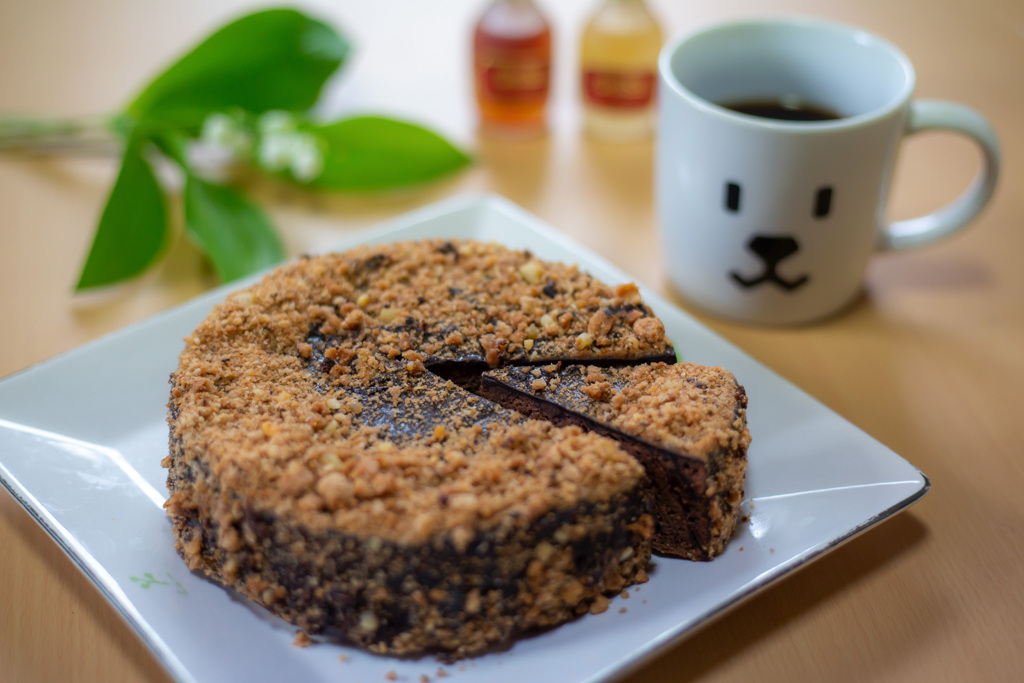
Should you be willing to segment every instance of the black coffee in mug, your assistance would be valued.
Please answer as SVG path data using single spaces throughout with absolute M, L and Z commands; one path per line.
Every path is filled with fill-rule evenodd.
M 762 118 L 799 122 L 813 122 L 839 120 L 843 116 L 826 107 L 806 102 L 784 98 L 778 99 L 761 99 L 722 103 L 723 107 L 741 113 Z

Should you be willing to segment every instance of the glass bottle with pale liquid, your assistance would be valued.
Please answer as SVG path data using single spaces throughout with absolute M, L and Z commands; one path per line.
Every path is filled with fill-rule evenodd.
M 584 127 L 587 133 L 595 138 L 620 141 L 642 140 L 650 137 L 653 131 L 658 56 L 663 40 L 660 25 L 643 0 L 603 0 L 584 27 L 580 50 L 581 91 L 584 111 Z

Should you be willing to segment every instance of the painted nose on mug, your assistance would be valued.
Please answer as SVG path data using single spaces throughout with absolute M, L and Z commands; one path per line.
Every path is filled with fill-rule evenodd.
M 749 288 L 763 285 L 779 287 L 784 290 L 792 291 L 806 284 L 809 280 L 807 273 L 791 280 L 784 279 L 777 272 L 777 268 L 780 262 L 800 251 L 796 238 L 789 236 L 780 237 L 761 235 L 755 235 L 746 245 L 749 250 L 761 259 L 763 266 L 763 270 L 761 274 L 754 277 L 747 277 L 734 270 L 730 272 L 731 277 L 740 285 L 745 288 Z

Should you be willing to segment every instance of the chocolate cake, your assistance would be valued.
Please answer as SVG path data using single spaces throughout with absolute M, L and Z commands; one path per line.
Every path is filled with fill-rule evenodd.
M 686 363 L 673 364 L 656 363 L 642 366 L 604 368 L 593 366 L 556 364 L 541 368 L 508 367 L 484 373 L 481 394 L 526 415 L 538 417 L 559 425 L 574 425 L 616 440 L 645 467 L 654 503 L 655 531 L 652 545 L 658 553 L 705 561 L 721 553 L 736 526 L 743 489 L 750 436 L 746 426 L 746 394 L 728 371 Z
M 535 419 L 475 395 L 482 370 L 507 366 L 542 366 L 554 363 L 635 364 L 675 359 L 663 327 L 632 285 L 607 286 L 570 265 L 539 261 L 529 253 L 477 242 L 435 240 L 372 246 L 298 261 L 275 270 L 258 284 L 227 297 L 188 338 L 171 381 L 168 509 L 179 551 L 187 563 L 308 632 L 337 634 L 376 652 L 407 655 L 436 649 L 458 657 L 476 652 L 528 630 L 560 623 L 604 604 L 603 595 L 645 578 L 653 528 L 644 470 L 617 441 L 583 429 Z

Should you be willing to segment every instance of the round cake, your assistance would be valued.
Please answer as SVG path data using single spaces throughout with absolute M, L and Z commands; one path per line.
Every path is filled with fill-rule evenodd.
M 541 261 L 529 253 L 471 241 L 435 240 L 360 247 L 348 252 L 309 258 L 276 269 L 258 284 L 227 297 L 186 340 L 178 368 L 171 376 L 168 509 L 178 549 L 187 563 L 308 632 L 337 635 L 380 653 L 407 654 L 438 650 L 462 657 L 536 628 L 557 624 L 605 604 L 604 595 L 645 579 L 653 527 L 643 468 L 611 438 L 527 417 L 475 394 L 487 368 L 560 362 L 611 365 L 675 360 L 663 327 L 632 285 L 607 286 L 573 266 Z

